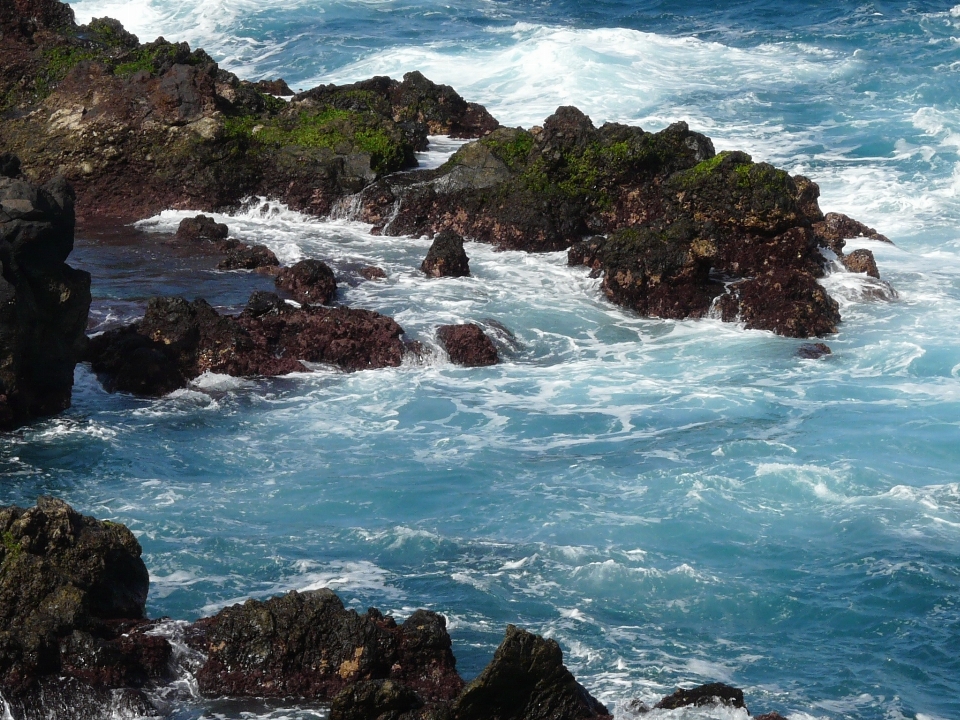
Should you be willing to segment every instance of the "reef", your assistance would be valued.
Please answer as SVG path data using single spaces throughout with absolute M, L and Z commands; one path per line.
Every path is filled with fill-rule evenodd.
M 350 609 L 329 589 L 287 593 L 263 601 L 252 599 L 191 623 L 145 618 L 149 579 L 140 544 L 125 525 L 82 515 L 61 500 L 41 496 L 34 508 L 0 507 L 0 692 L 8 710 L 18 720 L 53 717 L 63 720 L 85 720 L 110 714 L 157 717 L 170 713 L 169 703 L 158 701 L 175 681 L 191 676 L 203 698 L 272 698 L 285 702 L 318 701 L 330 705 L 330 720 L 574 720 L 611 717 L 610 711 L 566 669 L 560 644 L 509 624 L 488 666 L 468 684 L 459 674 L 444 616 L 430 610 L 417 610 L 401 623 L 373 608 L 362 614 Z M 678 691 L 660 701 L 655 708 L 714 705 L 745 708 L 742 690 L 718 683 Z M 633 702 L 630 711 L 645 712 L 643 703 Z
M 74 247 L 74 196 L 72 187 L 60 176 L 39 187 L 19 177 L 19 160 L 13 155 L 0 156 L 0 318 L 0 430 L 14 428 L 35 418 L 56 414 L 70 406 L 74 369 L 86 342 L 85 331 L 91 298 L 89 274 L 72 268 L 65 262 Z

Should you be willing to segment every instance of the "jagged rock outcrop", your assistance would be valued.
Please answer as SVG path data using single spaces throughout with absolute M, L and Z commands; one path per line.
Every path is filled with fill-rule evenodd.
M 495 345 L 477 324 L 463 324 L 442 326 L 437 329 L 438 339 L 453 363 L 470 367 L 478 367 L 494 365 L 499 362 L 499 354 Z
M 281 269 L 275 280 L 277 287 L 290 293 L 294 300 L 303 303 L 312 303 L 329 304 L 336 294 L 336 279 L 333 270 L 324 262 L 314 259 L 307 259 L 298 262 L 293 266 Z
M 861 237 L 867 238 L 886 243 L 891 243 L 890 239 L 875 230 L 841 213 L 835 213 L 831 212 L 824 215 L 821 220 L 813 224 L 813 229 L 822 240 L 824 244 L 832 249 L 838 256 L 842 256 L 846 240 Z
M 347 371 L 399 366 L 405 353 L 416 349 L 402 340 L 403 329 L 391 318 L 366 310 L 306 306 L 296 309 L 272 293 L 256 292 L 240 316 L 222 316 L 202 298 L 189 302 L 181 298 L 151 298 L 142 321 L 92 337 L 86 357 L 109 390 L 151 396 L 167 394 L 207 371 L 239 376 L 273 376 L 308 370 L 302 362 L 330 364 Z
M 688 706 L 699 707 L 717 705 L 724 705 L 729 707 L 746 709 L 743 692 L 739 689 L 726 684 L 717 682 L 703 685 L 688 689 L 679 688 L 671 695 L 663 698 L 655 705 L 656 709 L 674 710 L 679 708 Z
M 34 508 L 0 507 L 0 531 L 3 541 L 0 550 L 0 688 L 17 718 L 81 718 L 97 716 L 107 702 L 117 701 L 110 689 L 126 689 L 119 702 L 145 713 L 153 708 L 138 689 L 169 679 L 170 647 L 165 639 L 146 634 L 151 625 L 143 616 L 149 581 L 138 541 L 126 527 L 81 515 L 60 500 L 41 496 Z
M 14 156 L 7 156 L 3 164 L 4 175 L 0 175 L 0 430 L 13 428 L 35 418 L 59 413 L 70 405 L 74 368 L 83 350 L 86 339 L 84 334 L 91 300 L 89 274 L 72 268 L 65 262 L 74 246 L 74 194 L 69 184 L 59 177 L 40 187 L 17 177 L 18 163 Z
M 391 705 L 397 697 L 408 705 L 414 697 L 420 702 L 447 702 L 459 695 L 464 683 L 458 675 L 443 617 L 420 609 L 401 625 L 372 608 L 364 615 L 345 609 L 339 598 L 328 589 L 300 593 L 294 592 L 262 602 L 251 599 L 194 624 L 192 643 L 208 656 L 197 675 L 200 691 L 210 696 L 300 698 L 314 700 L 332 700 L 347 688 L 351 694 L 340 700 L 340 705 L 365 706 L 377 701 Z M 375 680 L 391 680 L 396 686 L 362 686 L 356 689 L 355 684 Z
M 422 272 L 431 277 L 466 277 L 470 275 L 469 260 L 464 248 L 464 238 L 457 233 L 450 230 L 443 230 L 436 235 L 420 268 Z
M 445 132 L 460 137 L 477 137 L 498 126 L 482 107 L 466 102 L 448 86 L 436 85 L 417 73 L 409 73 L 402 82 L 380 77 L 350 86 L 324 86 L 292 97 L 288 102 L 273 96 L 290 92 L 285 83 L 249 83 L 222 69 L 203 51 L 162 39 L 143 44 L 114 20 L 96 19 L 86 26 L 76 27 L 71 9 L 57 0 L 17 0 L 0 21 L 4 29 L 0 42 L 5 62 L 0 75 L 0 112 L 7 112 L 0 126 L 0 145 L 18 152 L 28 176 L 45 183 L 57 169 L 75 184 L 83 214 L 139 219 L 169 208 L 213 209 L 234 206 L 247 196 L 264 195 L 279 199 L 296 209 L 324 216 L 341 196 L 358 191 L 383 174 L 417 165 L 414 152 L 424 147 L 428 133 Z
M 561 650 L 556 641 L 545 639 L 509 624 L 503 641 L 496 651 L 492 661 L 477 678 L 466 687 L 453 706 L 453 716 L 458 720 L 571 720 L 583 718 L 605 718 L 609 716 L 607 709 L 581 686 L 563 664 Z

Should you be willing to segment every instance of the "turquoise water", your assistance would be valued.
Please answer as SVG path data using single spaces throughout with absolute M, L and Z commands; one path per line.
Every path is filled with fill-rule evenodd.
M 431 281 L 417 273 L 428 240 L 372 237 L 358 222 L 312 220 L 275 205 L 225 220 L 237 237 L 270 245 L 284 261 L 317 256 L 344 270 L 357 263 L 380 265 L 388 281 L 343 286 L 339 301 L 392 314 L 412 337 L 435 347 L 432 330 L 445 322 L 480 321 L 496 337 L 506 362 L 494 368 L 466 370 L 450 365 L 438 351 L 424 363 L 348 375 L 327 371 L 264 381 L 205 377 L 189 389 L 155 402 L 105 394 L 87 368 L 78 368 L 74 406 L 64 417 L 37 424 L 0 440 L 3 502 L 31 503 L 40 492 L 60 495 L 87 513 L 128 523 L 140 539 L 152 577 L 149 613 L 192 620 L 240 599 L 328 585 L 357 609 L 373 605 L 402 617 L 421 606 L 447 615 L 461 672 L 468 678 L 481 671 L 511 621 L 558 639 L 577 678 L 612 708 L 637 696 L 648 703 L 679 685 L 721 680 L 744 687 L 750 708 L 802 718 L 960 718 L 960 476 L 960 344 L 955 327 L 960 310 L 960 6 L 930 3 L 831 4 L 783 3 L 672 4 L 538 2 L 151 2 L 137 5 L 86 0 L 74 4 L 79 19 L 115 14 L 144 40 L 160 34 L 201 44 L 247 77 L 285 76 L 294 88 L 417 69 L 484 104 L 504 123 L 532 125 L 563 103 L 576 103 L 595 119 L 629 121 L 654 130 L 680 118 L 713 137 L 719 149 L 737 147 L 820 182 L 823 209 L 848 212 L 892 237 L 895 247 L 864 240 L 900 299 L 871 301 L 867 281 L 838 271 L 823 281 L 840 302 L 844 321 L 824 361 L 800 360 L 795 341 L 708 320 L 679 322 L 637 318 L 607 303 L 584 270 L 566 267 L 564 254 L 499 253 L 468 242 L 473 278 Z M 96 325 L 136 316 L 152 293 L 182 293 L 232 308 L 270 281 L 255 275 L 214 272 L 214 260 L 180 258 L 161 241 L 185 213 L 166 212 L 119 237 L 81 236 L 73 263 L 93 271 Z M 314 711 L 183 703 L 181 717 L 315 717 Z M 682 717 L 737 717 L 702 710 Z

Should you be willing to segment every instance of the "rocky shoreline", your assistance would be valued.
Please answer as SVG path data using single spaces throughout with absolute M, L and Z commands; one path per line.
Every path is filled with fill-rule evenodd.
M 509 624 L 489 665 L 468 684 L 459 674 L 443 615 L 419 609 L 401 623 L 373 608 L 362 614 L 345 608 L 340 598 L 328 589 L 289 593 L 261 601 L 252 599 L 191 623 L 145 617 L 149 578 L 136 537 L 123 525 L 82 515 L 61 500 L 41 496 L 34 508 L 0 507 L 0 692 L 6 708 L 18 720 L 55 716 L 63 720 L 83 720 L 115 710 L 146 717 L 164 717 L 163 690 L 186 675 L 196 680 L 197 693 L 182 699 L 199 703 L 206 698 L 272 698 L 283 702 L 312 701 L 329 705 L 331 720 L 564 720 L 610 717 L 612 711 L 591 695 L 565 667 L 559 644 Z M 743 692 L 720 682 L 689 689 L 680 689 L 654 706 L 663 709 L 711 705 L 745 708 Z M 628 709 L 635 715 L 649 710 L 637 700 Z M 782 716 L 770 712 L 757 720 L 776 720 Z

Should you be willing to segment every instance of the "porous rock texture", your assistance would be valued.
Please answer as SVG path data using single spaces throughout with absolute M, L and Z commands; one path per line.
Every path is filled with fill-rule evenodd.
M 62 501 L 41 496 L 34 508 L 0 507 L 0 533 L 3 541 L 0 550 L 0 688 L 16 718 L 57 717 L 67 719 L 96 717 L 106 702 L 117 702 L 145 713 L 153 708 L 137 690 L 168 679 L 171 648 L 165 639 L 146 634 L 151 625 L 143 616 L 149 581 L 139 544 L 127 527 L 80 515 Z M 118 687 L 126 690 L 119 699 L 110 691 Z
M 482 107 L 466 102 L 449 87 L 430 82 L 419 73 L 408 73 L 402 81 L 381 77 L 347 86 L 322 86 L 283 101 L 272 96 L 287 85 L 244 82 L 220 67 L 205 51 L 160 39 L 143 44 L 113 19 L 97 19 L 78 27 L 69 6 L 56 0 L 16 0 L 0 10 L 0 55 L 5 59 L 0 74 L 0 146 L 18 153 L 28 177 L 44 183 L 59 172 L 76 185 L 82 215 L 139 219 L 169 208 L 217 209 L 235 206 L 249 196 L 270 196 L 298 210 L 325 216 L 340 197 L 357 191 L 385 173 L 416 166 L 415 151 L 424 149 L 430 132 L 477 138 L 499 125 Z
M 463 324 L 461 325 L 448 325 L 439 327 L 437 331 L 438 340 L 447 352 L 451 361 L 456 364 L 471 367 L 477 367 L 494 365 L 499 362 L 499 354 L 495 345 L 477 324 Z
M 290 267 L 281 269 L 275 280 L 277 287 L 290 293 L 294 300 L 303 303 L 312 303 L 329 304 L 335 295 L 337 286 L 334 272 L 326 263 L 315 259 L 304 259 Z
M 221 315 L 202 298 L 189 302 L 182 298 L 151 298 L 142 321 L 106 332 L 91 339 L 86 357 L 109 390 L 156 397 L 171 392 L 207 371 L 237 376 L 273 376 L 308 370 L 302 362 L 330 364 L 347 371 L 398 366 L 411 347 L 401 340 L 403 330 L 393 319 L 368 310 L 311 306 L 296 309 L 272 293 L 254 292 L 240 316 Z
M 84 333 L 91 299 L 89 274 L 72 268 L 65 263 L 74 245 L 74 196 L 71 186 L 59 176 L 42 186 L 29 183 L 17 175 L 19 164 L 12 155 L 2 163 L 5 175 L 0 175 L 0 430 L 14 428 L 38 417 L 55 414 L 69 407 L 75 366 L 86 341 Z
M 791 175 L 739 152 L 715 153 L 711 140 L 679 122 L 657 133 L 610 122 L 598 128 L 575 107 L 561 107 L 539 127 L 530 130 L 502 128 L 462 148 L 440 169 L 384 177 L 360 193 L 360 218 L 374 224 L 374 231 L 391 235 L 454 232 L 510 250 L 551 251 L 569 249 L 570 265 L 586 265 L 603 277 L 602 289 L 609 299 L 641 314 L 675 319 L 714 315 L 797 338 L 834 333 L 840 318 L 837 304 L 816 282 L 824 273 L 827 236 L 874 232 L 854 222 L 826 221 L 818 205 L 819 187 L 807 178 Z M 737 281 L 747 283 L 731 292 Z

